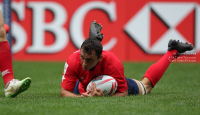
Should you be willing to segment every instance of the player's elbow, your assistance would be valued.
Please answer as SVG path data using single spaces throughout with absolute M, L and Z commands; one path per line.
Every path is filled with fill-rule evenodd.
M 80 97 L 75 94 L 63 88 L 61 88 L 60 95 L 60 97 Z
M 123 96 L 128 96 L 128 90 L 127 90 L 123 92 L 122 95 Z
M 60 92 L 60 97 L 64 97 L 64 94 L 62 90 Z
M 65 89 L 61 88 L 60 93 L 60 97 L 66 97 L 66 93 Z
M 125 91 L 121 93 L 118 93 L 118 92 L 113 95 L 114 96 L 123 97 L 124 96 L 128 96 L 128 90 Z
M 128 96 L 128 90 L 127 90 L 123 93 L 125 95 L 123 96 Z

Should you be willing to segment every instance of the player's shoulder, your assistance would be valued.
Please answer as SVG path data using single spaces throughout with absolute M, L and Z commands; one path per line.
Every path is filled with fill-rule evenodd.
M 123 65 L 119 58 L 113 53 L 108 51 L 106 51 L 102 52 L 102 54 L 103 56 L 101 65 L 104 67 L 105 73 L 108 73 L 108 75 L 111 75 L 120 73 L 121 75 L 122 76 L 123 76 L 123 72 L 124 70 Z
M 120 61 L 116 55 L 112 52 L 108 51 L 103 51 L 102 54 L 104 59 L 110 61 Z
M 78 67 L 78 66 L 80 63 L 80 50 L 75 51 L 72 55 L 69 56 L 67 60 L 67 64 L 71 66 L 72 67 Z
M 117 66 L 122 66 L 122 63 L 118 57 L 113 53 L 109 51 L 103 51 L 102 53 L 103 57 L 102 61 L 103 59 L 105 65 L 105 62 L 108 67 L 108 65 L 116 67 Z
M 116 57 L 114 53 L 112 52 L 103 50 L 102 53 L 103 56 L 108 57 L 114 57 L 112 56 Z

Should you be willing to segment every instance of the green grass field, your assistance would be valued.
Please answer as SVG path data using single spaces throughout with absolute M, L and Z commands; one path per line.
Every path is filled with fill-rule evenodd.
M 15 98 L 5 98 L 3 88 L 4 90 L 3 81 L 4 80 L 0 80 L 1 91 L 0 94 L 0 115 L 60 115 L 117 115 L 131 115 L 135 114 L 140 115 L 200 115 L 200 64 L 188 63 L 172 63 L 166 72 L 163 77 L 158 83 L 152 91 L 151 94 L 142 96 L 140 95 L 135 96 L 119 97 L 104 97 L 82 98 L 60 98 L 60 85 L 61 79 L 64 63 L 58 62 L 51 63 L 43 62 L 14 62 L 14 70 L 15 78 L 20 79 L 20 80 L 28 76 L 32 78 L 32 83 L 30 88 L 26 91 L 19 95 Z M 140 80 L 146 70 L 152 63 L 124 63 L 125 73 L 126 77 L 133 78 Z

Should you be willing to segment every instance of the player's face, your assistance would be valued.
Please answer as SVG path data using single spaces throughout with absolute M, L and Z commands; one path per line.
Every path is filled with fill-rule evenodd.
M 94 51 L 92 51 L 92 54 L 87 54 L 86 51 L 85 53 L 83 49 L 80 49 L 80 57 L 82 64 L 83 69 L 86 70 L 86 71 L 91 69 L 97 65 L 99 61 L 101 61 L 102 57 L 101 55 L 99 59 L 96 55 L 96 52 Z

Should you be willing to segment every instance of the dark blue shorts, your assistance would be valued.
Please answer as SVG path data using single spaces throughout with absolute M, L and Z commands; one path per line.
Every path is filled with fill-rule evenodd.
M 128 86 L 128 95 L 137 95 L 139 91 L 138 85 L 137 85 L 135 81 L 129 78 L 126 78 L 126 79 Z M 78 88 L 79 81 L 77 81 L 74 89 L 73 93 L 78 94 L 80 94 Z
M 126 78 L 128 85 L 128 95 L 137 95 L 139 91 L 138 85 L 137 84 L 134 80 L 130 78 Z

